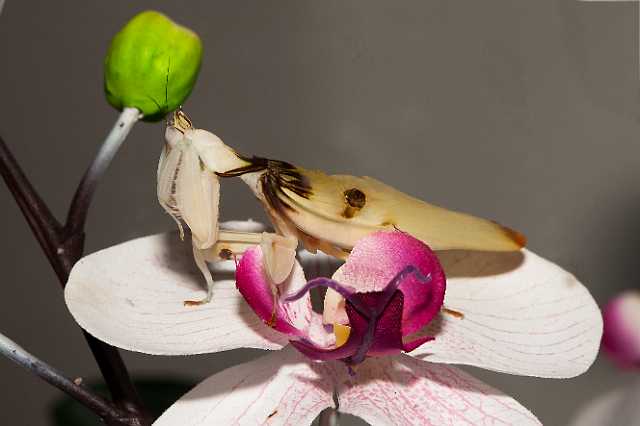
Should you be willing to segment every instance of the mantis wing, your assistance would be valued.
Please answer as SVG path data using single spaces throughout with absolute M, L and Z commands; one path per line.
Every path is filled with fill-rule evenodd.
M 350 249 L 358 239 L 374 231 L 395 228 L 408 233 L 428 244 L 435 250 L 456 249 L 487 251 L 517 251 L 526 244 L 525 236 L 497 223 L 423 202 L 372 178 L 343 175 L 327 175 L 321 172 L 295 168 L 307 189 L 304 193 L 283 185 L 273 191 L 281 203 L 279 211 L 301 231 L 313 237 L 323 239 L 341 248 Z

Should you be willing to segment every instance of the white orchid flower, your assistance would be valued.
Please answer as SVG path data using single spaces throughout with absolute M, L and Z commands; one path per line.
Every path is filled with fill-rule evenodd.
M 122 348 L 150 354 L 181 355 L 223 351 L 238 348 L 261 348 L 277 352 L 211 376 L 178 401 L 157 420 L 157 425 L 249 424 L 308 425 L 327 406 L 356 415 L 374 425 L 445 424 L 540 424 L 536 417 L 512 398 L 448 364 L 465 364 L 511 374 L 564 379 L 584 373 L 597 354 L 602 328 L 601 314 L 589 293 L 573 275 L 527 250 L 510 252 L 431 251 L 424 243 L 399 230 L 373 233 L 357 241 L 346 263 L 334 273 L 335 262 L 326 256 L 303 252 L 282 284 L 273 283 L 265 265 L 265 245 L 256 244 L 239 257 L 236 274 L 234 261 L 218 262 L 217 269 L 229 268 L 229 277 L 215 282 L 216 296 L 210 304 L 186 307 L 182 303 L 202 296 L 198 271 L 193 267 L 190 255 L 175 234 L 160 234 L 129 241 L 85 257 L 74 267 L 65 291 L 66 303 L 77 322 L 95 337 Z M 312 310 L 308 290 L 319 285 L 336 291 L 325 302 L 325 316 Z M 308 281 L 304 274 L 321 276 Z

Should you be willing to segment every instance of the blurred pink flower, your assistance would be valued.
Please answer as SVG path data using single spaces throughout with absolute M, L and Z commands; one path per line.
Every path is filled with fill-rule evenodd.
M 603 312 L 604 326 L 602 345 L 606 352 L 619 366 L 626 367 L 640 367 L 640 291 L 634 290 L 628 290 L 618 295 L 608 303 Z

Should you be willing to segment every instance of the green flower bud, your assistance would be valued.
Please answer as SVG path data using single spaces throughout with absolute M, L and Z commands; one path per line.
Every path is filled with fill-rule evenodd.
M 161 119 L 169 112 L 180 106 L 189 95 L 195 83 L 201 62 L 202 45 L 198 36 L 188 28 L 178 25 L 162 14 L 154 11 L 145 11 L 132 18 L 113 39 L 105 59 L 104 74 L 104 88 L 108 102 L 114 107 L 120 110 L 126 107 L 134 107 L 142 112 L 145 120 L 152 121 Z

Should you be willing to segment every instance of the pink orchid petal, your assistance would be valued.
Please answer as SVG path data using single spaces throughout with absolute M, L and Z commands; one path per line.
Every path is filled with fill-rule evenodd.
M 110 344 L 129 350 L 153 354 L 176 355 L 215 352 L 244 347 L 267 349 L 279 349 L 287 343 L 286 338 L 262 324 L 237 291 L 232 274 L 226 273 L 227 280 L 215 282 L 212 302 L 199 306 L 184 306 L 183 301 L 202 299 L 206 293 L 203 280 L 192 259 L 191 245 L 180 241 L 175 232 L 136 239 L 92 254 L 80 260 L 73 268 L 64 294 L 67 306 L 77 322 L 92 335 Z M 217 280 L 220 274 L 213 274 Z
M 406 355 L 399 355 L 391 357 L 369 359 L 357 367 L 355 377 L 350 377 L 342 371 L 342 386 L 338 388 L 339 411 L 358 416 L 373 425 L 392 425 L 396 426 L 413 425 L 427 426 L 456 425 L 491 425 L 496 424 L 524 426 L 541 424 L 532 413 L 510 397 L 454 367 L 428 363 L 416 360 Z M 339 378 L 340 370 L 337 366 L 336 374 Z
M 327 365 L 310 363 L 294 350 L 288 348 L 283 350 L 225 370 L 203 381 L 169 408 L 153 425 L 158 426 L 233 425 L 256 425 L 269 424 L 287 426 L 309 425 L 324 408 L 333 407 L 333 386 Z
M 604 333 L 602 342 L 602 346 L 613 359 L 623 367 L 640 367 L 640 291 L 635 291 L 631 290 L 621 294 L 608 303 L 603 312 L 604 322 Z
M 290 342 L 292 346 L 309 359 L 319 361 L 324 361 L 337 360 L 350 357 L 354 354 L 357 349 L 358 343 L 354 340 L 347 342 L 339 348 L 329 348 L 316 344 L 314 341 L 310 340 L 293 340 Z
M 236 274 L 237 288 L 258 317 L 266 324 L 278 331 L 287 335 L 291 338 L 303 338 L 312 340 L 327 347 L 334 343 L 335 336 L 324 329 L 320 315 L 313 311 L 309 294 L 294 302 L 284 304 L 282 297 L 296 292 L 306 284 L 306 279 L 303 271 L 299 263 L 295 260 L 291 274 L 284 282 L 276 286 L 269 278 L 264 266 L 261 247 L 255 247 L 246 251 L 240 260 Z M 274 311 L 274 297 L 273 292 L 276 288 L 279 296 L 275 298 L 276 307 Z
M 397 231 L 379 231 L 371 234 L 359 240 L 353 249 L 346 263 L 335 272 L 333 279 L 360 292 L 381 291 L 395 275 L 409 265 L 413 265 L 424 275 L 430 275 L 431 279 L 426 285 L 414 276 L 408 276 L 399 287 L 404 296 L 404 308 L 402 322 L 403 335 L 407 335 L 418 331 L 434 317 L 441 307 L 445 291 L 445 276 L 436 256 L 425 244 L 405 233 Z
M 355 293 L 352 289 L 344 287 L 336 281 L 326 278 L 318 278 L 310 281 L 296 293 L 286 298 L 286 301 L 296 300 L 303 295 L 307 295 L 312 288 L 323 287 L 332 289 L 346 299 L 346 309 L 350 331 L 346 344 L 338 348 L 320 347 L 311 341 L 292 342 L 292 345 L 309 357 L 316 360 L 322 360 L 341 359 L 351 365 L 360 364 L 366 356 L 378 356 L 398 353 L 403 350 L 411 351 L 432 338 L 424 337 L 403 343 L 402 324 L 402 318 L 404 313 L 403 304 L 404 297 L 402 292 L 398 290 L 401 284 L 405 282 L 407 277 L 417 275 L 422 284 L 429 284 L 429 277 L 421 276 L 413 265 L 409 265 L 397 274 L 382 291 Z
M 309 294 L 295 302 L 284 304 L 280 301 L 280 295 L 273 296 L 275 291 L 285 295 L 289 291 L 293 291 L 307 283 L 303 272 L 298 262 L 294 262 L 294 267 L 289 277 L 278 287 L 270 281 L 264 265 L 262 251 L 259 246 L 247 250 L 240 261 L 236 273 L 237 287 L 249 305 L 262 320 L 276 330 L 294 337 L 305 335 L 311 321 L 312 310 Z
M 367 355 L 376 356 L 399 353 L 403 349 L 402 338 L 402 330 L 401 332 L 404 298 L 402 292 L 395 292 L 380 318 L 376 326 Z M 350 338 L 359 334 L 362 336 L 359 340 L 366 339 L 366 332 L 371 319 L 363 317 L 348 301 L 346 308 L 350 323 L 351 331 Z M 381 292 L 358 294 L 354 297 L 360 299 L 361 304 L 370 308 L 375 308 L 382 296 Z
M 442 312 L 423 332 L 434 337 L 436 339 L 410 353 L 430 362 L 466 364 L 512 374 L 556 378 L 574 377 L 586 371 L 597 355 L 602 331 L 602 319 L 598 307 L 587 290 L 574 276 L 552 263 L 527 250 L 513 253 L 488 253 L 459 251 L 438 253 L 447 275 L 447 290 L 443 306 L 461 313 L 463 317 Z
M 569 426 L 637 426 L 640 418 L 640 406 L 637 401 L 640 401 L 640 380 L 637 379 L 628 385 L 617 388 L 597 397 L 579 409 L 574 418 L 570 421 Z

